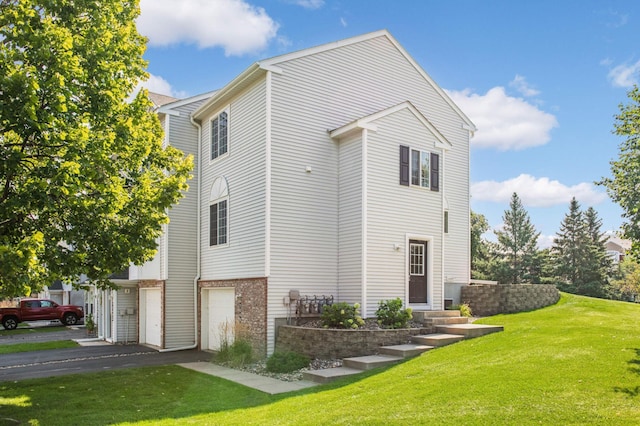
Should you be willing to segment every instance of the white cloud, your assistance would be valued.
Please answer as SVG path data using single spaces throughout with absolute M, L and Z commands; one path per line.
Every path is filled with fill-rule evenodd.
M 520 150 L 546 144 L 551 138 L 550 131 L 559 125 L 554 115 L 543 111 L 521 98 L 512 97 L 507 95 L 504 88 L 499 86 L 491 89 L 483 95 L 473 93 L 469 90 L 459 91 L 446 91 L 458 106 L 467 114 L 479 130 L 471 141 L 474 146 L 485 148 L 496 148 L 502 151 L 513 150 Z
M 535 89 L 529 85 L 525 77 L 517 74 L 514 78 L 509 84 L 509 86 L 514 88 L 522 95 L 526 97 L 530 97 L 539 95 L 540 91 Z
M 182 0 L 178 2 L 171 0 L 140 0 L 141 14 L 137 21 L 137 26 L 140 33 L 148 37 L 150 45 L 162 46 L 181 43 L 194 43 L 203 48 L 219 46 L 224 49 L 226 55 L 240 55 L 262 50 L 277 35 L 278 26 L 263 8 L 253 6 L 242 0 Z
M 341 16 L 340 21 L 341 25 L 346 28 L 348 24 L 347 23 L 346 19 L 342 17 Z
M 324 0 L 289 0 L 289 2 L 308 9 L 317 9 L 321 8 L 324 4 Z
M 593 184 L 584 182 L 571 186 L 567 186 L 556 180 L 551 180 L 546 177 L 536 178 L 527 174 L 522 174 L 515 178 L 500 182 L 490 180 L 477 182 L 471 185 L 471 192 L 474 200 L 504 203 L 508 203 L 513 193 L 517 193 L 524 206 L 539 207 L 546 207 L 557 205 L 568 204 L 573 196 L 582 203 L 589 206 L 598 204 L 606 199 L 608 195 L 596 191 Z
M 610 80 L 614 87 L 622 87 L 627 88 L 631 87 L 635 84 L 638 84 L 638 74 L 640 74 L 640 60 L 635 63 L 630 65 L 628 64 L 622 64 L 615 67 L 609 71 L 608 76 Z

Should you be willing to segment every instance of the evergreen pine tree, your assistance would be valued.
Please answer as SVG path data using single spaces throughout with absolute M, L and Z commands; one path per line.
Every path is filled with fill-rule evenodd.
M 608 278 L 611 272 L 612 264 L 612 260 L 607 254 L 605 244 L 604 232 L 601 231 L 602 221 L 593 207 L 589 207 L 584 215 L 585 219 L 585 226 L 587 235 L 586 260 L 586 273 L 584 279 L 583 288 L 581 294 L 589 295 L 597 297 L 607 297 L 608 293 Z
M 591 207 L 585 212 L 581 211 L 579 204 L 574 197 L 570 202 L 569 212 L 565 216 L 560 229 L 554 241 L 552 252 L 556 266 L 555 271 L 558 285 L 561 290 L 573 293 L 596 297 L 606 297 L 608 292 L 608 277 L 611 266 L 611 260 L 607 255 L 601 230 L 602 221 L 598 216 L 596 211 Z
M 552 250 L 553 257 L 556 265 L 555 270 L 555 274 L 558 280 L 558 285 L 561 290 L 573 293 L 578 293 L 578 288 L 582 283 L 584 275 L 584 262 L 586 255 L 586 246 L 588 239 L 583 214 L 580 208 L 580 205 L 574 197 L 570 202 L 569 211 L 565 216 L 561 225 L 560 229 L 557 233 Z
M 531 222 L 528 213 L 524 208 L 517 194 L 513 193 L 510 203 L 510 209 L 505 211 L 503 217 L 504 227 L 502 231 L 494 231 L 498 239 L 497 246 L 497 250 L 503 257 L 502 265 L 498 268 L 500 272 L 499 282 L 515 284 L 532 281 L 531 271 L 533 264 L 534 257 L 537 251 L 537 240 L 540 234 Z

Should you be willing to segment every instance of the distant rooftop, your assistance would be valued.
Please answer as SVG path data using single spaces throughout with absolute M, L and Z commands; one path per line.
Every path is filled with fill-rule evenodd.
M 154 103 L 155 107 L 159 107 L 176 101 L 180 99 L 169 96 L 156 93 L 152 92 L 149 91 L 148 93 L 149 99 Z

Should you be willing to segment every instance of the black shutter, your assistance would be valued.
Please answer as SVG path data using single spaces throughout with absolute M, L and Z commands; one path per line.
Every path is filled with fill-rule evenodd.
M 400 185 L 409 186 L 409 174 L 410 150 L 408 146 L 400 145 L 400 153 L 399 157 L 400 161 Z
M 439 191 L 439 154 L 431 153 L 430 158 L 430 189 L 433 191 Z
M 218 214 L 217 204 L 210 205 L 210 247 L 218 244 Z

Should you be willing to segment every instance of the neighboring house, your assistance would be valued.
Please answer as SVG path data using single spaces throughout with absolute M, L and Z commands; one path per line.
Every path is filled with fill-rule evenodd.
M 170 224 L 165 225 L 163 234 L 158 241 L 158 251 L 154 259 L 141 266 L 132 266 L 127 270 L 112 276 L 112 281 L 119 286 L 118 290 L 93 291 L 92 295 L 96 309 L 96 322 L 99 337 L 113 343 L 137 342 L 161 348 L 177 348 L 193 346 L 196 335 L 196 280 L 198 252 L 197 242 L 198 170 L 198 131 L 190 120 L 190 113 L 213 94 L 208 92 L 182 101 L 150 92 L 149 96 L 154 104 L 165 133 L 165 144 L 171 145 L 194 157 L 193 179 L 189 181 L 190 189 L 178 203 L 169 210 Z
M 373 317 L 379 301 L 398 297 L 415 310 L 443 310 L 445 295 L 469 282 L 470 246 L 469 223 L 469 140 L 476 127 L 386 30 L 368 34 L 256 62 L 219 91 L 158 106 L 157 111 L 165 129 L 166 142 L 196 156 L 194 176 L 185 198 L 169 212 L 171 221 L 160 240 L 157 258 L 140 268 L 129 268 L 130 293 L 111 292 L 104 309 L 109 310 L 112 341 L 120 341 L 121 301 L 137 298 L 137 312 L 129 318 L 136 323 L 139 342 L 167 349 L 194 347 L 217 350 L 230 326 L 253 342 L 259 351 L 273 352 L 277 325 L 295 312 L 288 299 L 291 289 L 302 295 L 332 295 L 337 302 L 360 303 L 363 317 Z
M 622 262 L 627 253 L 631 248 L 631 241 L 629 240 L 623 239 L 613 235 L 610 235 L 605 243 L 605 246 L 607 253 L 611 258 L 615 264 Z
M 55 280 L 50 286 L 45 286 L 41 292 L 36 296 L 39 298 L 43 298 L 52 300 L 62 305 L 71 305 L 82 306 L 86 311 L 87 307 L 85 304 L 86 291 L 82 289 L 74 289 L 72 284 L 66 284 L 59 280 Z

